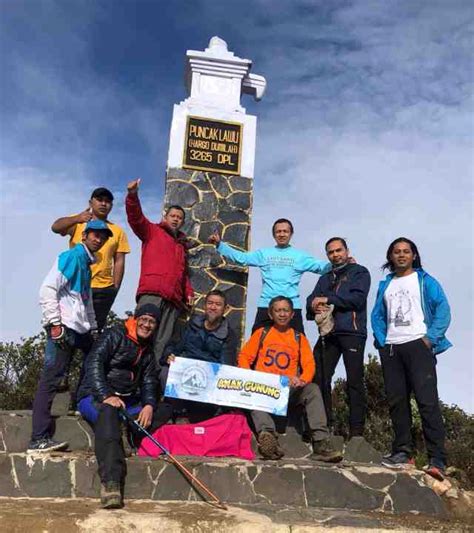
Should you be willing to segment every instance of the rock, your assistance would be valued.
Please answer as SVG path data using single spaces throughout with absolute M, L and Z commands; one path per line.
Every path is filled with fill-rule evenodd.
M 237 223 L 226 226 L 223 233 L 223 240 L 228 243 L 235 246 L 245 250 L 248 244 L 249 225 L 245 223 Z
M 229 205 L 236 208 L 246 211 L 251 208 L 251 194 L 248 192 L 236 192 L 231 195 L 228 199 Z
M 54 417 L 65 416 L 68 414 L 71 401 L 71 393 L 69 391 L 56 394 L 53 400 L 51 408 L 51 415 Z
M 26 450 L 31 436 L 32 427 L 31 418 L 31 411 L 28 414 L 0 413 L 0 444 L 2 447 L 2 451 L 15 452 L 22 452 Z
M 264 494 L 264 501 L 274 504 L 289 505 L 296 505 L 304 499 L 303 483 L 302 472 L 294 469 L 281 467 L 281 465 L 278 469 L 270 468 L 264 466 L 259 474 L 253 484 L 256 495 Z
M 8 454 L 0 453 L 0 497 L 17 497 L 26 495 L 15 483 L 15 477 L 13 471 L 13 457 Z
M 214 246 L 210 245 L 203 246 L 201 245 L 188 253 L 188 263 L 190 267 L 197 267 L 202 268 L 213 267 L 218 266 L 223 263 L 223 259 L 221 257 L 216 251 Z
M 442 481 L 437 480 L 431 476 L 425 473 L 424 480 L 426 485 L 432 489 L 438 496 L 442 496 L 452 488 L 451 482 L 447 478 Z
M 189 242 L 193 239 L 197 239 L 198 238 L 199 230 L 200 225 L 190 217 L 188 213 L 187 213 L 185 221 L 181 229 L 182 232 L 185 233 L 188 238 Z
M 41 456 L 36 454 L 25 457 L 19 456 L 13 457 L 16 476 L 19 486 L 24 493 L 31 497 L 71 497 L 72 493 L 71 472 L 69 468 L 69 461 L 57 461 L 51 456 Z
M 344 439 L 342 436 L 338 435 L 331 435 L 330 437 L 330 441 L 333 448 L 338 451 L 343 452 L 344 452 Z
M 396 513 L 405 513 L 415 511 L 431 515 L 446 516 L 446 510 L 443 501 L 429 487 L 423 486 L 413 477 L 407 473 L 404 475 L 399 475 L 394 483 L 389 489 L 388 494 L 391 498 L 393 503 L 393 511 Z
M 209 176 L 211 184 L 214 189 L 219 196 L 220 197 L 225 198 L 231 193 L 231 189 L 229 185 L 228 178 L 222 175 L 213 173 L 209 173 Z
M 218 497 L 224 501 L 230 500 L 234 502 L 253 504 L 257 502 L 256 496 L 253 490 L 252 484 L 245 469 L 241 469 L 233 467 L 218 467 L 211 465 L 201 465 L 196 468 L 195 475 L 215 493 Z
M 192 285 L 195 291 L 202 294 L 206 294 L 213 289 L 216 284 L 216 280 L 210 277 L 203 269 L 194 267 L 190 267 L 189 272 Z
M 77 417 L 61 417 L 56 420 L 56 429 L 54 438 L 59 441 L 68 441 L 70 450 L 84 450 L 93 451 L 93 432 L 91 428 L 88 424 Z
M 193 218 L 201 222 L 212 221 L 216 220 L 218 212 L 218 203 L 214 193 L 210 192 L 211 193 L 202 193 L 202 200 L 193 207 L 192 214 Z
M 150 499 L 154 489 L 155 489 L 155 485 L 152 480 L 157 478 L 164 467 L 165 463 L 160 460 L 152 463 L 139 457 L 133 457 L 128 460 L 127 476 L 125 485 L 124 496 L 126 499 L 131 498 Z M 151 475 L 149 470 L 151 465 L 159 465 L 159 468 Z
M 241 336 L 243 327 L 242 323 L 243 317 L 242 311 L 236 310 L 232 310 L 228 313 L 227 313 L 226 317 L 229 322 L 231 328 L 233 328 L 234 332 L 243 340 Z
M 152 494 L 152 499 L 157 500 L 189 500 L 190 493 L 195 491 L 190 485 L 188 481 L 174 465 L 170 464 L 166 464 L 166 466 L 157 478 L 155 487 Z
M 193 207 L 200 199 L 198 189 L 194 186 L 183 181 L 170 181 L 167 185 L 165 200 L 165 205 L 170 206 L 168 205 L 176 204 L 185 207 Z
M 347 461 L 363 463 L 371 463 L 380 464 L 383 458 L 382 453 L 373 448 L 361 435 L 350 439 L 345 448 L 344 455 L 344 459 Z
M 213 233 L 217 231 L 221 236 L 223 231 L 223 226 L 221 222 L 217 221 L 213 221 L 209 222 L 201 222 L 199 230 L 198 239 L 204 244 L 208 244 L 208 239 Z M 215 252 L 217 254 L 215 247 L 211 245 Z
M 216 268 L 211 271 L 218 279 L 228 282 L 245 287 L 247 286 L 248 272 L 242 271 L 242 267 L 238 267 L 231 265 L 226 265 L 226 268 Z M 232 266 L 234 268 L 228 268 Z
M 365 485 L 373 489 L 378 490 L 382 490 L 390 486 L 395 480 L 395 475 L 387 473 L 376 473 L 362 472 L 357 467 L 353 472 L 358 479 Z
M 199 190 L 204 191 L 212 191 L 212 189 L 209 181 L 207 178 L 206 174 L 203 172 L 195 172 L 191 180 L 191 183 L 196 186 Z
M 308 505 L 319 507 L 342 508 L 346 509 L 363 510 L 378 509 L 382 507 L 384 498 L 384 494 L 362 486 L 352 481 L 337 470 L 337 466 L 327 468 L 319 468 L 316 470 L 310 470 L 305 472 L 305 483 Z
M 97 464 L 94 456 L 89 457 L 84 459 L 74 460 L 74 477 L 75 483 L 74 492 L 76 497 L 97 498 L 100 492 L 100 480 L 97 471 Z
M 185 181 L 189 181 L 191 177 L 194 173 L 195 171 L 178 168 L 169 168 L 167 172 L 167 179 L 169 180 L 173 180 L 175 179 Z
M 244 288 L 238 285 L 218 284 L 217 288 L 224 291 L 226 295 L 228 305 L 237 308 L 244 308 L 245 304 L 246 292 Z
M 252 187 L 252 181 L 250 178 L 246 178 L 241 176 L 230 176 L 229 181 L 230 185 L 233 191 L 251 191 Z
M 245 211 L 230 208 L 226 203 L 219 201 L 219 218 L 221 222 L 225 225 L 241 222 L 249 223 L 249 215 L 244 212 Z

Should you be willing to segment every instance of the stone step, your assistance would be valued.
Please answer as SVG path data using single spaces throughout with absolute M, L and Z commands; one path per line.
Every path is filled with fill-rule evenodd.
M 238 505 L 268 504 L 301 508 L 321 508 L 398 513 L 420 513 L 433 516 L 444 517 L 447 513 L 444 501 L 426 485 L 423 472 L 396 472 L 380 467 L 357 464 L 342 463 L 338 465 L 327 465 L 304 459 L 273 461 L 248 461 L 231 458 L 217 459 L 182 458 L 183 462 L 191 471 L 226 503 Z M 12 453 L 2 452 L 0 456 L 0 496 L 21 497 L 98 498 L 99 484 L 96 461 L 92 453 L 81 452 L 38 454 Z M 162 501 L 201 501 L 200 497 L 175 466 L 162 459 L 132 457 L 127 460 L 126 499 L 146 499 Z
M 31 411 L 0 411 L 0 452 L 20 453 L 26 450 L 31 434 Z M 75 451 L 93 451 L 93 433 L 88 423 L 79 416 L 60 416 L 55 419 L 56 423 L 55 440 L 68 441 L 70 450 Z M 383 456 L 362 439 L 352 439 L 345 447 L 343 437 L 332 437 L 333 444 L 336 449 L 343 451 L 347 461 L 379 464 Z M 285 432 L 280 434 L 279 441 L 287 459 L 299 459 L 310 456 L 311 451 L 310 444 L 304 441 L 300 433 L 292 426 L 282 426 L 278 429 Z M 257 451 L 255 439 L 252 444 L 256 453 Z

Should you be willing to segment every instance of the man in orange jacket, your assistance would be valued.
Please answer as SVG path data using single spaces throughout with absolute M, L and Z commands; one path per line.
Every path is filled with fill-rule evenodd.
M 273 323 L 270 328 L 260 328 L 255 331 L 239 353 L 238 367 L 288 376 L 290 380 L 290 406 L 299 405 L 304 407 L 311 435 L 313 450 L 312 459 L 328 462 L 340 462 L 343 454 L 333 449 L 329 439 L 329 434 L 324 406 L 318 385 L 312 382 L 315 372 L 315 364 L 310 345 L 304 334 L 298 333 L 289 325 L 294 315 L 292 300 L 284 296 L 277 296 L 270 301 L 268 312 Z M 258 437 L 259 451 L 264 459 L 281 459 L 284 453 L 278 444 L 274 419 L 271 414 L 260 411 L 252 411 L 251 415 Z

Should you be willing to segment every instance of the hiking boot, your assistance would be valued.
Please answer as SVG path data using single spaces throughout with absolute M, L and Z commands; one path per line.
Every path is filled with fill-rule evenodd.
M 279 447 L 277 438 L 275 434 L 271 432 L 267 431 L 261 431 L 258 436 L 258 448 L 261 455 L 263 459 L 270 460 L 278 460 L 284 455 L 283 450 Z
M 446 466 L 443 461 L 438 459 L 432 458 L 427 466 L 423 467 L 423 471 L 434 478 L 439 481 L 444 481 L 446 474 L 445 470 Z
M 382 465 L 388 468 L 395 469 L 405 469 L 414 468 L 415 464 L 413 459 L 405 452 L 397 452 L 390 455 L 385 456 L 382 461 Z
M 330 439 L 325 439 L 318 441 L 313 441 L 313 452 L 309 458 L 313 460 L 326 462 L 331 463 L 335 463 L 340 462 L 343 458 L 343 454 L 337 450 L 335 450 L 330 441 Z
M 123 502 L 121 492 L 120 483 L 116 482 L 107 482 L 101 484 L 101 489 L 100 493 L 101 499 L 101 504 L 102 508 L 107 509 L 117 509 L 123 507 Z
M 43 439 L 31 440 L 25 453 L 44 453 L 62 450 L 66 449 L 68 446 L 68 442 L 64 441 L 60 442 L 54 440 L 50 438 L 41 438 Z

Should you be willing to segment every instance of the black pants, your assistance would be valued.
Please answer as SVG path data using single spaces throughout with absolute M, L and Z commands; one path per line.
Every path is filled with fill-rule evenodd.
M 271 319 L 268 314 L 268 308 L 264 307 L 258 307 L 256 315 L 252 329 L 252 333 L 258 329 L 267 326 L 271 326 L 273 323 Z M 294 309 L 294 315 L 289 325 L 295 330 L 304 334 L 304 329 L 301 309 Z
M 445 438 L 445 430 L 440 408 L 437 387 L 436 358 L 421 339 L 397 345 L 387 345 L 379 350 L 382 366 L 386 393 L 395 437 L 392 447 L 392 453 L 403 451 L 409 454 L 413 454 L 412 425 L 412 416 L 410 402 L 411 393 L 413 392 L 420 413 L 424 438 L 429 457 L 446 463 Z
M 124 422 L 120 418 L 118 409 L 107 404 L 100 404 L 98 408 L 99 414 L 96 424 L 93 427 L 95 435 L 95 452 L 98 465 L 99 476 L 102 483 L 111 482 L 123 483 L 126 475 L 126 466 L 125 455 L 122 442 L 122 425 Z M 163 424 L 171 417 L 170 413 L 166 412 L 166 407 L 160 404 L 154 413 L 152 424 L 146 431 L 152 433 Z M 136 429 L 130 426 L 134 439 L 135 444 L 138 445 L 144 435 Z
M 113 285 L 105 288 L 92 288 L 93 301 L 93 305 L 99 333 L 101 332 L 105 326 L 107 318 L 117 294 L 117 289 Z
M 33 404 L 32 423 L 32 440 L 38 440 L 44 438 L 51 438 L 54 433 L 54 421 L 51 415 L 51 405 L 56 394 L 65 390 L 71 361 L 76 349 L 80 349 L 83 353 L 83 364 L 81 370 L 81 378 L 84 372 L 85 360 L 93 342 L 92 336 L 88 333 L 80 334 L 68 328 L 65 328 L 65 338 L 60 342 L 53 342 L 49 336 L 46 345 L 44 363 Z
M 319 339 L 314 349 L 314 354 L 316 365 L 316 382 L 321 388 L 327 416 L 329 428 L 334 426 L 334 419 L 332 409 L 331 384 L 334 373 L 341 356 L 342 355 L 346 373 L 346 387 L 349 403 L 349 427 L 351 436 L 362 435 L 364 429 L 366 413 L 366 398 L 364 380 L 364 351 L 366 338 L 350 335 L 329 335 Z

